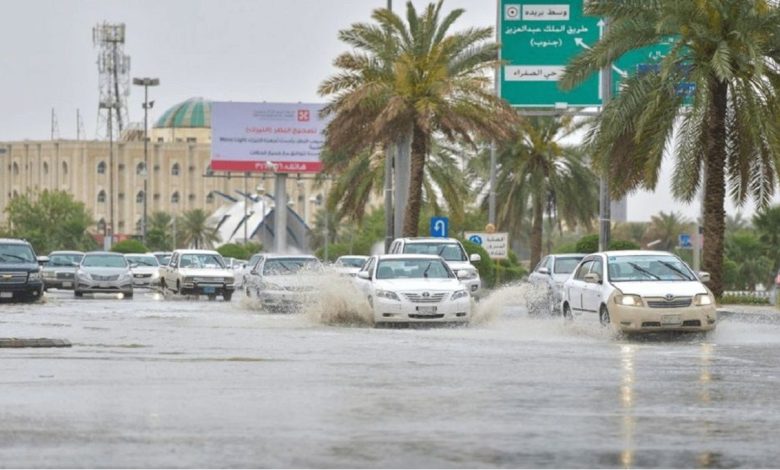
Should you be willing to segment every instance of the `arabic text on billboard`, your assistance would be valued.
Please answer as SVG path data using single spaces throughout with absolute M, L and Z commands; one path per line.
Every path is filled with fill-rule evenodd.
M 212 107 L 212 143 L 211 168 L 216 171 L 256 172 L 273 171 L 281 173 L 315 173 L 321 171 L 320 153 L 324 143 L 323 132 L 326 122 L 320 119 L 319 113 L 323 105 L 310 103 L 267 103 L 213 102 Z

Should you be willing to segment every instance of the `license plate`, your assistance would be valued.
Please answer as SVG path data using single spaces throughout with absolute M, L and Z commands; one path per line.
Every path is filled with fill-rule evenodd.
M 203 288 L 203 292 L 206 294 L 212 294 L 216 292 L 216 288 L 212 286 L 204 286 Z
M 681 324 L 682 320 L 680 315 L 663 315 L 661 323 L 665 325 L 674 325 Z
M 72 287 L 72 283 L 70 282 L 63 282 L 62 285 L 62 287 Z
M 416 308 L 419 313 L 428 314 L 432 314 L 436 313 L 438 307 L 434 306 L 417 306 Z
M 0 298 L 11 298 L 13 297 L 13 293 L 11 292 L 0 292 Z

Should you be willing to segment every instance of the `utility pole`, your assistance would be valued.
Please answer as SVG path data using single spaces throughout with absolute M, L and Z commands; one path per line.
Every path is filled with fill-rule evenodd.
M 143 196 L 142 239 L 142 243 L 146 246 L 147 237 L 148 215 L 148 182 L 149 178 L 148 163 L 148 110 L 153 107 L 154 101 L 148 102 L 148 86 L 159 86 L 159 79 L 146 77 L 144 78 L 133 78 L 133 84 L 143 86 L 144 88 L 144 101 L 143 105 L 144 113 L 144 151 Z
M 394 235 L 394 224 L 393 201 L 393 170 L 394 162 L 392 143 L 386 146 L 384 193 L 385 221 L 385 241 L 384 252 L 388 254 Z M 387 9 L 392 11 L 392 0 L 387 0 Z
M 599 251 L 606 251 L 609 247 L 611 223 L 611 206 L 609 184 L 609 172 L 608 165 L 605 165 L 600 176 L 599 193 Z M 602 113 L 611 99 L 612 83 L 612 63 L 605 65 L 601 72 L 601 82 L 602 106 L 601 111 Z M 606 34 L 609 29 L 609 20 L 606 18 L 602 20 L 604 24 L 602 33 Z

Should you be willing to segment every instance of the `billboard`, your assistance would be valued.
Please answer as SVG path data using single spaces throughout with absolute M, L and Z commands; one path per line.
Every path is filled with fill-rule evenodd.
M 254 172 L 275 171 L 279 173 L 316 173 L 321 171 L 320 153 L 324 145 L 324 129 L 327 123 L 320 118 L 320 111 L 324 105 L 312 103 L 213 102 L 211 112 L 212 139 L 211 152 L 211 169 L 217 171 Z

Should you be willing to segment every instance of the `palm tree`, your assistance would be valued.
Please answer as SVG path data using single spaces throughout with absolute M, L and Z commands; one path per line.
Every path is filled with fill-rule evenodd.
M 501 143 L 497 151 L 497 221 L 499 226 L 516 234 L 522 233 L 524 219 L 530 215 L 531 221 L 530 246 L 530 265 L 535 266 L 541 258 L 544 216 L 557 221 L 560 230 L 562 221 L 572 228 L 581 223 L 589 228 L 598 207 L 598 191 L 597 178 L 589 169 L 579 148 L 558 143 L 576 129 L 570 115 L 561 118 L 541 117 L 532 117 L 525 120 L 518 126 L 515 139 Z
M 193 209 L 182 214 L 179 222 L 178 235 L 185 245 L 196 249 L 201 248 L 212 247 L 214 243 L 221 241 L 216 228 L 208 220 L 208 215 L 203 209 Z
M 726 235 L 750 228 L 750 223 L 748 220 L 744 219 L 741 212 L 738 212 L 733 216 L 726 214 L 725 225 L 725 231 Z
M 442 0 L 434 4 L 430 4 L 419 15 L 411 1 L 407 2 L 406 21 L 388 9 L 376 9 L 371 16 L 376 24 L 358 23 L 339 33 L 339 38 L 355 49 L 338 56 L 333 64 L 342 71 L 322 82 L 319 88 L 320 95 L 333 97 L 322 113 L 333 118 L 328 125 L 326 147 L 353 159 L 367 148 L 370 153 L 393 142 L 411 142 L 409 193 L 402 233 L 406 236 L 415 236 L 418 231 L 419 216 L 423 201 L 424 171 L 434 133 L 449 141 L 460 140 L 471 146 L 475 135 L 505 137 L 518 115 L 492 92 L 490 72 L 497 64 L 499 46 L 489 40 L 494 36 L 492 28 L 473 28 L 453 33 L 449 29 L 465 11 L 458 8 L 441 18 Z
M 771 261 L 772 267 L 775 268 L 780 264 L 780 206 L 776 206 L 768 207 L 761 210 L 753 217 L 753 224 L 760 240 L 766 248 L 767 255 Z
M 586 3 L 586 14 L 610 18 L 609 28 L 598 43 L 578 56 L 567 67 L 560 85 L 571 88 L 631 50 L 664 42 L 671 44 L 668 53 L 658 62 L 656 71 L 636 75 L 623 81 L 621 93 L 606 105 L 588 136 L 600 169 L 608 169 L 613 196 L 621 196 L 639 187 L 655 189 L 664 153 L 669 150 L 675 137 L 674 153 L 675 165 L 672 194 L 683 201 L 691 201 L 703 184 L 704 198 L 704 269 L 711 273 L 711 289 L 719 297 L 722 292 L 726 180 L 731 197 L 740 204 L 751 196 L 761 208 L 768 203 L 773 193 L 779 153 L 780 120 L 776 118 L 777 92 L 780 76 L 776 67 L 780 52 L 780 8 L 771 0 L 724 0 L 690 1 L 668 0 L 638 1 L 595 0 Z M 692 84 L 694 91 L 688 97 L 680 84 Z
M 147 245 L 150 250 L 155 251 L 162 251 L 169 250 L 171 246 L 170 226 L 172 222 L 172 218 L 170 214 L 158 211 L 152 213 L 149 217 L 148 222 L 149 224 L 147 232 Z
M 681 214 L 673 211 L 667 213 L 660 211 L 657 215 L 653 215 L 642 240 L 646 246 L 649 243 L 658 242 L 653 244 L 653 248 L 661 250 L 671 251 L 678 245 L 679 235 L 683 233 L 690 233 L 693 224 Z
M 645 236 L 649 223 L 645 222 L 622 222 L 616 224 L 612 229 L 612 238 L 616 240 L 625 240 L 634 242 L 641 245 Z

